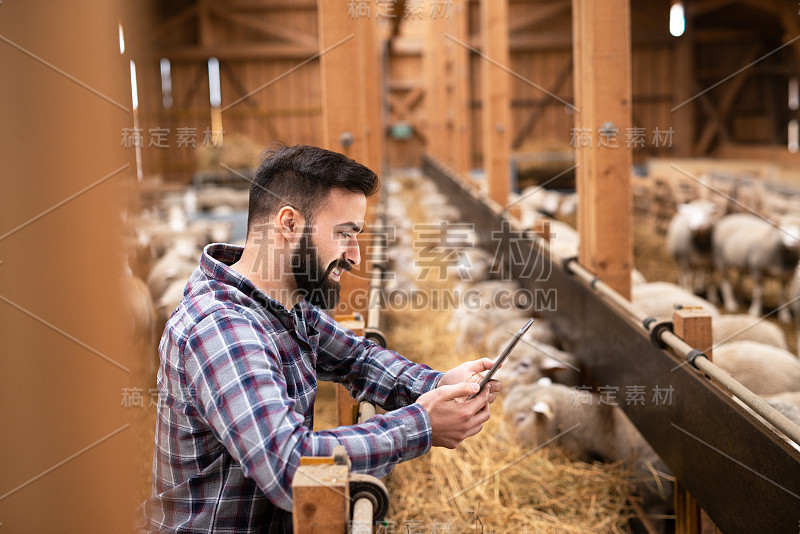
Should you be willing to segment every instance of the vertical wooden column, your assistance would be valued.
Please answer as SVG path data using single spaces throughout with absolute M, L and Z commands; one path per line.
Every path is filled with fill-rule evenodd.
M 322 102 L 323 147 L 343 154 L 370 167 L 367 117 L 372 116 L 367 110 L 367 94 L 368 76 L 376 75 L 371 69 L 375 66 L 370 54 L 376 46 L 370 37 L 369 25 L 373 23 L 369 17 L 349 17 L 347 6 L 336 0 L 317 0 L 318 16 Z M 366 264 L 366 245 L 362 239 L 361 246 L 362 263 L 341 279 L 341 298 L 337 313 L 346 314 L 358 311 L 353 306 L 356 297 L 366 302 L 369 286 L 369 275 Z M 368 205 L 367 225 L 369 225 L 372 205 Z
M 712 329 L 712 315 L 704 309 L 695 307 L 696 308 L 686 308 L 676 311 L 673 318 L 675 334 L 680 337 L 689 345 L 705 354 L 711 361 L 712 357 L 713 334 Z M 711 527 L 713 532 L 717 531 L 710 519 L 704 514 L 696 501 L 682 484 L 676 479 L 675 490 L 676 534 L 700 534 L 703 530 L 703 522 L 707 523 Z
M 693 22 L 691 16 L 691 11 L 687 9 L 685 21 L 685 30 L 682 36 L 675 38 L 673 72 L 673 107 L 681 106 L 672 112 L 673 141 L 672 148 L 672 155 L 679 157 L 687 157 L 692 155 L 695 133 L 695 102 L 684 103 L 696 94 L 694 81 L 693 32 Z
M 465 177 L 469 175 L 472 167 L 471 123 L 470 92 L 470 49 L 450 41 L 452 52 L 452 78 L 453 86 L 451 106 L 452 120 L 452 135 L 450 141 L 452 148 L 452 157 L 451 166 L 456 172 Z M 458 41 L 467 42 L 469 38 L 469 5 L 467 0 L 455 0 L 452 7 L 452 15 L 450 21 L 450 32 Z
M 368 155 L 365 137 L 366 117 L 361 64 L 361 49 L 365 46 L 363 33 L 359 27 L 362 20 L 357 17 L 350 17 L 346 8 L 341 2 L 334 0 L 318 0 L 318 16 L 322 107 L 323 147 L 342 153 L 360 162 L 365 162 Z M 343 136 L 352 138 L 351 144 L 342 143 Z
M 337 420 L 339 426 L 347 426 L 355 424 L 358 418 L 358 409 L 359 403 L 351 396 L 349 391 L 341 384 L 337 384 L 335 389 L 337 412 Z M 361 316 L 345 315 L 338 315 L 334 317 L 342 327 L 353 331 L 356 335 L 364 337 L 365 332 L 365 321 Z
M 366 148 L 366 159 L 363 163 L 379 175 L 382 175 L 383 165 L 384 131 L 382 108 L 382 96 L 384 89 L 382 67 L 382 53 L 383 47 L 378 35 L 376 18 L 363 17 L 358 20 L 357 25 L 358 35 L 363 45 L 359 48 L 362 76 L 361 84 L 364 92 L 364 112 Z
M 629 0 L 608 0 L 602 4 L 592 0 L 573 0 L 574 75 L 576 99 L 575 127 L 573 139 L 577 153 L 576 185 L 580 201 L 577 219 L 580 237 L 579 258 L 581 263 L 625 297 L 630 298 L 630 275 L 633 264 L 632 239 L 632 202 L 630 178 L 632 163 L 632 149 L 626 146 L 626 134 L 631 126 L 631 69 Z
M 118 25 L 129 5 L 119 1 L 91 0 L 79 5 L 59 1 L 46 7 L 28 2 L 0 3 L 0 61 L 6 74 L 0 86 L 3 155 L 0 159 L 0 198 L 4 199 L 0 215 L 0 337 L 4 342 L 0 363 L 0 413 L 4 438 L 0 444 L 0 532 L 130 532 L 148 464 L 135 463 L 145 430 L 137 424 L 146 408 L 121 401 L 130 392 L 146 363 L 136 351 L 130 304 L 123 290 L 123 244 L 121 238 L 121 196 L 136 182 L 135 151 L 120 146 L 124 128 L 132 128 L 129 55 L 120 55 Z M 123 24 L 126 39 L 137 30 L 125 20 Z M 136 15 L 143 15 L 150 7 L 141 5 Z M 145 407 L 149 397 L 146 387 L 143 391 Z
M 424 20 L 425 30 L 425 43 L 423 55 L 423 74 L 425 86 L 426 152 L 437 159 L 442 161 L 446 160 L 447 145 L 445 139 L 445 133 L 447 113 L 445 98 L 445 62 L 446 58 L 444 30 L 442 20 L 434 17 L 430 13 L 426 13 Z
M 483 148 L 483 159 L 488 185 L 488 193 L 491 199 L 503 206 L 507 205 L 510 186 L 509 153 L 510 149 L 510 76 L 499 65 L 509 68 L 508 25 L 508 0 L 481 0 L 480 5 L 482 52 L 485 56 L 481 62 L 481 77 Z

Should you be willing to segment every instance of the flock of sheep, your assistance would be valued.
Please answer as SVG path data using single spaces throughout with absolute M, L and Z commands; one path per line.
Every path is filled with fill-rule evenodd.
M 673 480 L 667 468 L 616 403 L 605 401 L 582 384 L 581 362 L 564 345 L 544 313 L 513 351 L 498 374 L 504 385 L 503 414 L 523 442 L 532 447 L 554 443 L 578 459 L 626 463 L 632 472 L 635 488 L 647 514 L 664 527 L 663 517 L 673 512 Z M 676 306 L 701 306 L 713 314 L 714 362 L 800 426 L 800 361 L 789 351 L 783 330 L 776 325 L 747 314 L 721 314 L 715 305 L 683 287 L 665 282 L 646 282 L 641 273 L 633 271 L 633 303 L 652 317 L 671 318 Z M 455 331 L 459 352 L 497 355 L 514 334 L 536 310 L 512 306 L 513 299 L 501 299 L 521 289 L 516 281 L 491 279 L 493 257 L 478 247 L 487 244 L 454 242 L 443 229 L 440 246 L 452 247 L 458 260 L 449 265 L 451 275 L 458 279 L 455 291 L 472 291 L 481 298 L 453 310 L 450 328 Z M 388 223 L 400 229 L 396 246 L 390 248 L 391 270 L 398 276 L 389 291 L 417 290 L 413 282 L 419 275 L 419 266 L 408 251 L 413 246 L 411 229 L 403 205 L 389 203 Z M 544 215 L 562 214 L 564 204 L 571 205 L 572 197 L 559 200 L 554 193 L 542 190 L 528 190 L 518 198 L 525 224 L 530 225 Z M 444 221 L 457 221 L 459 215 L 431 183 L 420 177 L 414 187 L 421 188 L 425 211 L 446 215 Z M 563 258 L 577 255 L 578 234 L 570 226 L 553 221 L 552 249 Z M 689 266 L 700 266 L 695 259 L 699 243 L 705 239 L 694 222 L 692 208 L 681 209 L 676 218 L 675 228 L 688 219 L 690 230 L 679 238 L 671 233 L 672 244 L 688 240 L 692 256 Z M 755 242 L 774 255 L 779 245 L 787 242 L 782 231 L 770 226 Z M 730 237 L 726 231 L 726 239 L 736 240 L 740 250 L 748 250 L 743 237 Z M 728 255 L 721 265 L 736 266 Z M 736 224 L 750 217 L 730 216 Z M 725 217 L 716 223 L 727 225 Z
M 726 311 L 734 312 L 739 308 L 734 288 L 735 281 L 741 294 L 745 275 L 750 277 L 752 284 L 749 313 L 760 318 L 763 312 L 764 280 L 770 276 L 780 284 L 781 296 L 776 313 L 780 322 L 789 323 L 793 313 L 797 330 L 800 331 L 800 213 L 788 213 L 773 221 L 753 213 L 724 214 L 724 208 L 710 200 L 698 199 L 679 206 L 678 212 L 669 224 L 667 235 L 667 247 L 678 263 L 681 287 L 699 294 L 706 294 L 711 301 L 718 305 L 720 291 Z M 800 348 L 800 337 L 798 337 L 798 352 Z
M 800 425 L 800 360 L 789 351 L 782 329 L 761 319 L 764 276 L 778 278 L 784 290 L 777 317 L 788 322 L 793 312 L 800 329 L 800 218 L 788 215 L 775 224 L 749 214 L 724 215 L 712 202 L 697 200 L 681 207 L 668 228 L 667 243 L 679 266 L 681 286 L 662 282 L 646 282 L 640 272 L 633 272 L 633 303 L 651 316 L 669 318 L 677 305 L 702 307 L 713 313 L 714 363 Z M 578 458 L 628 463 L 644 508 L 657 518 L 671 512 L 673 482 L 665 465 L 617 405 L 601 402 L 596 394 L 574 388 L 582 385 L 581 362 L 565 348 L 546 316 L 541 316 L 508 358 L 498 377 L 504 381 L 503 413 L 523 441 L 532 447 L 554 443 Z M 496 355 L 534 311 L 517 305 L 512 296 L 521 289 L 516 281 L 492 279 L 494 256 L 482 248 L 476 233 L 459 222 L 461 215 L 430 181 L 420 175 L 413 181 L 424 209 L 444 222 L 426 227 L 428 241 L 422 243 L 404 204 L 390 201 L 402 185 L 389 179 L 385 185 L 390 200 L 385 211 L 387 227 L 393 230 L 387 254 L 392 275 L 386 285 L 387 301 L 397 292 L 413 296 L 428 270 L 458 279 L 457 291 L 471 291 L 475 298 L 453 311 L 450 326 L 456 333 L 460 352 Z M 148 372 L 155 372 L 156 342 L 169 316 L 180 300 L 187 280 L 197 266 L 201 250 L 205 243 L 239 241 L 243 236 L 232 235 L 233 225 L 226 215 L 247 209 L 247 191 L 215 187 L 169 195 L 128 221 L 130 240 L 125 284 L 130 308 L 132 337 L 141 345 L 141 353 L 150 355 Z M 574 210 L 576 198 L 538 189 L 525 190 L 512 201 L 520 206 L 523 223 L 529 226 L 544 215 L 565 215 Z M 721 314 L 714 302 L 719 285 L 727 312 L 738 310 L 731 273 L 739 272 L 738 282 L 747 274 L 753 279 L 750 314 Z M 578 234 L 571 226 L 552 220 L 551 250 L 560 257 L 577 256 Z M 419 260 L 421 250 L 432 251 L 425 262 Z M 711 302 L 694 293 L 707 294 Z
M 157 344 L 169 317 L 182 298 L 184 289 L 191 273 L 198 267 L 202 249 L 207 243 L 241 241 L 242 236 L 234 233 L 234 214 L 245 217 L 248 203 L 248 189 L 240 190 L 227 187 L 207 187 L 198 189 L 191 187 L 183 191 L 162 195 L 150 206 L 135 215 L 128 216 L 126 221 L 127 237 L 126 249 L 128 254 L 123 284 L 130 320 L 130 333 L 134 343 L 133 349 L 141 362 L 148 379 L 154 377 L 158 362 Z

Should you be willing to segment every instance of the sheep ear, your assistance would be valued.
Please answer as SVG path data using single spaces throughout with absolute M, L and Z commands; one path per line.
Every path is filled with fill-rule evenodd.
M 569 368 L 563 363 L 551 357 L 546 357 L 540 362 L 540 367 L 542 371 L 564 371 Z
M 532 406 L 532 411 L 538 414 L 542 414 L 549 419 L 553 419 L 553 413 L 550 407 L 547 403 L 543 401 L 539 401 Z

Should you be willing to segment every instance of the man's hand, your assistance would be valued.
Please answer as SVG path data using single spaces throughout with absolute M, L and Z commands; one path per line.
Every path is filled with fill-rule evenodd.
M 465 382 L 479 382 L 482 378 L 481 373 L 491 368 L 494 362 L 488 358 L 483 358 L 463 363 L 456 367 L 444 373 L 437 387 L 448 385 L 452 385 Z M 487 389 L 491 390 L 488 398 L 490 403 L 494 402 L 496 397 L 496 393 L 502 390 L 502 385 L 500 381 L 493 379 L 487 384 Z
M 481 431 L 483 425 L 489 418 L 489 401 L 490 389 L 488 385 L 482 393 L 468 402 L 466 398 L 477 392 L 479 387 L 476 382 L 463 382 L 453 385 L 442 385 L 421 395 L 416 401 L 428 412 L 431 422 L 433 433 L 433 446 L 440 446 L 452 449 L 456 448 L 463 440 Z

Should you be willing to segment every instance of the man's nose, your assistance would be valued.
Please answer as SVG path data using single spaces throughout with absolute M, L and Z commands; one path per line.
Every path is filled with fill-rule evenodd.
M 360 248 L 357 240 L 354 237 L 349 244 L 344 254 L 344 258 L 350 265 L 355 266 L 359 265 L 361 261 L 361 257 Z

